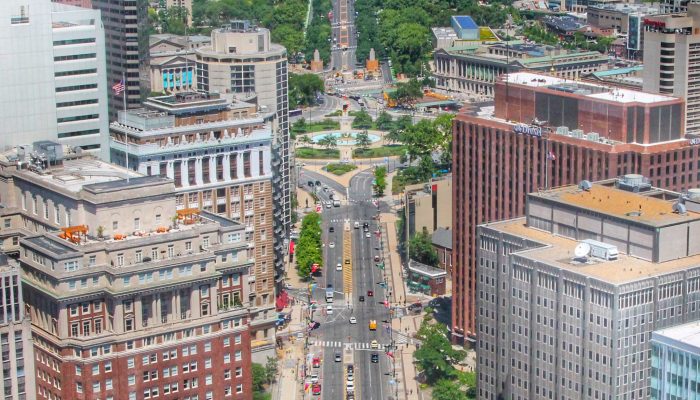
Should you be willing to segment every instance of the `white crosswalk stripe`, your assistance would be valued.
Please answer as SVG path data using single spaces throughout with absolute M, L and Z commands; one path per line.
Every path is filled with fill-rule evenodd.
M 350 342 L 346 343 L 338 341 L 312 341 L 309 343 L 313 346 L 335 348 L 341 348 L 359 350 L 372 350 L 371 343 L 361 342 Z

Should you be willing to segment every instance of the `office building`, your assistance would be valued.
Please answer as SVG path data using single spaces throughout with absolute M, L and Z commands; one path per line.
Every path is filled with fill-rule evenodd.
M 412 185 L 407 186 L 404 190 L 404 200 L 407 224 L 406 225 L 407 232 L 408 237 L 412 237 L 415 233 L 425 231 L 430 235 L 439 228 L 452 228 L 452 178 L 451 174 L 431 179 L 430 182 Z
M 2 354 L 3 368 L 0 375 L 3 397 L 8 400 L 36 399 L 34 367 L 35 362 L 32 341 L 31 322 L 26 314 L 20 275 L 20 268 L 17 262 L 0 253 L 0 297 L 3 307 L 0 308 L 0 350 Z
M 195 50 L 197 62 L 196 69 L 198 91 L 232 94 L 237 100 L 256 103 L 261 114 L 274 113 L 272 132 L 273 142 L 274 202 L 281 205 L 280 212 L 275 215 L 275 234 L 287 238 L 291 223 L 291 187 L 296 187 L 296 182 L 291 181 L 292 156 L 289 139 L 287 64 L 287 52 L 283 46 L 270 42 L 270 30 L 251 25 L 249 21 L 234 21 L 227 27 L 213 30 L 211 34 L 211 45 L 201 47 Z M 275 246 L 277 269 L 282 268 L 287 242 L 276 242 Z
M 275 320 L 275 313 L 257 314 L 256 300 L 267 281 L 256 281 L 257 255 L 245 225 L 198 209 L 178 210 L 173 180 L 159 176 L 145 176 L 92 158 L 63 156 L 59 146 L 52 151 L 4 154 L 2 188 L 5 218 L 19 219 L 23 237 L 19 244 L 23 286 L 31 319 L 36 363 L 37 399 L 66 399 L 95 398 L 121 400 L 157 398 L 250 399 L 252 387 L 251 364 L 251 328 L 262 319 Z
M 150 92 L 161 93 L 165 91 L 173 93 L 196 90 L 196 80 L 194 74 L 196 61 L 194 55 L 194 49 L 210 44 L 210 37 L 201 35 L 183 36 L 168 34 L 154 34 L 149 37 L 150 42 L 149 46 Z
M 478 399 L 638 399 L 649 398 L 652 372 L 652 331 L 700 319 L 700 245 L 694 238 L 700 228 L 700 198 L 697 188 L 685 195 L 653 187 L 640 175 L 628 175 L 620 178 L 597 183 L 588 182 L 528 194 L 525 217 L 480 225 L 478 229 L 477 342 Z
M 441 48 L 434 52 L 434 74 L 437 89 L 476 94 L 493 97 L 493 87 L 501 74 L 523 70 L 537 71 L 552 74 L 562 78 L 577 79 L 583 75 L 597 71 L 608 63 L 607 56 L 594 52 L 570 51 L 548 46 L 530 44 L 520 41 L 513 41 L 506 43 L 486 44 L 474 44 L 451 48 Z
M 148 0 L 92 0 L 93 8 L 101 10 L 105 34 L 105 45 L 107 69 L 107 83 L 110 88 L 108 102 L 109 122 L 117 119 L 118 111 L 124 109 L 124 100 L 126 100 L 126 108 L 138 108 L 142 100 L 149 94 L 148 40 L 147 21 Z M 118 94 L 112 90 L 112 86 L 124 80 L 124 91 Z
M 521 72 L 504 76 L 495 86 L 495 106 L 466 110 L 455 117 L 453 143 L 453 203 L 470 205 L 453 209 L 453 321 L 455 340 L 475 335 L 476 241 L 476 226 L 482 223 L 524 216 L 526 194 L 542 189 L 575 183 L 585 179 L 598 180 L 634 173 L 646 176 L 654 186 L 683 191 L 700 185 L 699 167 L 700 151 L 697 140 L 687 138 L 683 133 L 683 100 L 678 98 L 610 87 L 596 83 L 567 81 L 550 76 Z
M 232 101 L 219 94 L 186 92 L 172 95 L 149 98 L 142 108 L 119 113 L 119 120 L 110 124 L 112 160 L 123 167 L 127 165 L 124 155 L 125 143 L 129 143 L 129 168 L 150 176 L 162 176 L 174 180 L 176 210 L 199 209 L 232 219 L 245 226 L 246 241 L 254 246 L 247 250 L 255 254 L 256 265 L 249 273 L 261 284 L 255 303 L 258 312 L 273 312 L 276 282 L 282 290 L 283 270 L 275 270 L 274 244 L 284 239 L 273 227 L 274 214 L 282 212 L 273 200 L 272 181 L 272 133 L 269 125 L 257 112 L 254 104 Z M 274 320 L 263 320 L 258 323 L 251 323 L 251 332 L 255 340 L 253 349 L 256 360 L 264 362 L 266 355 L 270 355 L 274 346 Z
M 689 3 L 687 13 L 648 16 L 644 21 L 644 90 L 655 93 L 666 94 L 684 98 L 686 102 L 686 120 L 685 131 L 689 134 L 700 134 L 700 77 L 698 63 L 700 59 L 700 4 Z
M 650 381 L 651 391 L 650 399 L 657 400 L 674 398 L 679 399 L 697 400 L 700 396 L 698 369 L 700 361 L 700 321 L 695 321 L 685 324 L 671 327 L 652 332 L 651 341 L 652 352 Z
M 624 3 L 614 3 L 612 4 L 603 4 L 589 5 L 586 9 L 586 21 L 590 26 L 603 29 L 614 29 L 617 34 L 628 34 L 630 30 L 630 16 L 638 14 L 646 16 L 659 13 L 659 8 L 652 6 L 640 4 Z
M 90 0 L 50 0 L 57 3 L 59 3 L 86 8 L 92 8 L 92 1 Z
M 106 156 L 108 133 L 105 67 L 105 35 L 101 24 L 100 11 L 53 3 L 48 0 L 32 0 L 26 1 L 12 0 L 0 7 L 0 16 L 4 22 L 0 26 L 0 46 L 6 56 L 0 59 L 0 70 L 4 71 L 5 78 L 0 85 L 0 106 L 3 110 L 3 128 L 0 132 L 0 148 L 31 144 L 35 141 L 50 140 L 101 156 Z

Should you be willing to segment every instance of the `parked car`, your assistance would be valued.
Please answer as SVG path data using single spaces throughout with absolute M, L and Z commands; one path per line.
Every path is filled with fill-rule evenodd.
M 361 295 L 360 297 L 359 295 L 359 300 L 360 302 L 364 302 L 365 301 L 365 297 Z
M 320 358 L 321 357 L 314 357 L 312 361 L 312 367 L 315 368 L 319 368 L 321 363 Z
M 320 395 L 321 393 L 321 385 L 319 384 L 313 384 L 312 387 L 312 394 L 315 395 Z
M 374 363 L 378 363 L 379 360 L 378 353 L 372 353 L 371 356 L 371 362 Z
M 367 296 L 369 297 L 373 297 L 374 294 L 372 290 L 368 290 L 367 292 Z

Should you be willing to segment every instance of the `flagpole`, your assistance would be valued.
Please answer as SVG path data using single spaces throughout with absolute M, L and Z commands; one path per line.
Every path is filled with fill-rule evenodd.
M 127 93 L 127 87 L 125 77 L 125 72 L 122 72 L 122 77 L 123 91 L 122 95 L 123 103 L 123 112 L 126 113 L 127 107 L 127 99 L 126 101 Z M 130 175 L 129 171 L 128 148 L 128 134 L 125 134 L 125 158 L 126 162 L 125 163 L 127 171 L 127 178 L 126 176 L 127 183 L 129 183 Z

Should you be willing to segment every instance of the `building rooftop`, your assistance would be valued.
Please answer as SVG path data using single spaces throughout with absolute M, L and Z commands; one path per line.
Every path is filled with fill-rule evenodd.
M 691 346 L 697 349 L 700 349 L 700 321 L 694 321 L 692 322 L 658 330 L 653 333 L 653 339 L 658 339 L 659 336 L 665 339 L 670 339 L 677 342 Z
M 127 188 L 147 187 L 155 184 L 169 181 L 169 179 L 158 175 L 152 175 L 150 176 L 140 176 L 135 178 L 115 180 L 83 185 L 84 190 L 95 194 L 99 194 L 120 191 Z
M 608 4 L 592 4 L 587 7 L 588 10 L 595 9 L 607 10 L 612 11 L 618 11 L 629 14 L 635 13 L 654 14 L 659 13 L 659 8 L 646 4 L 618 3 L 610 3 Z
M 445 270 L 426 265 L 415 260 L 410 260 L 409 265 L 409 270 L 428 277 L 435 278 L 443 276 L 447 274 Z
M 562 31 L 574 31 L 579 29 L 584 26 L 577 18 L 567 15 L 558 17 L 550 16 L 544 18 L 544 23 L 549 26 L 555 29 Z
M 457 34 L 456 33 L 452 27 L 434 27 L 433 26 L 432 31 L 435 37 L 440 38 L 457 38 Z
M 574 262 L 574 250 L 580 241 L 571 239 L 527 226 L 525 217 L 483 225 L 501 232 L 521 237 L 540 243 L 542 245 L 513 253 L 522 257 L 540 262 L 586 277 L 617 285 L 631 282 L 693 267 L 700 266 L 700 255 L 676 259 L 660 263 L 656 263 L 620 253 L 616 261 L 605 261 L 590 257 L 586 263 Z
M 432 237 L 432 244 L 448 249 L 452 249 L 452 230 L 444 228 L 438 228 L 433 232 Z
M 700 213 L 688 211 L 684 214 L 674 213 L 673 206 L 681 194 L 656 188 L 651 188 L 647 191 L 641 191 L 637 193 L 612 186 L 595 183 L 591 185 L 590 189 L 584 190 L 574 185 L 557 188 L 537 193 L 530 194 L 530 196 L 542 198 L 567 205 L 607 215 L 634 223 L 660 227 L 695 220 L 700 220 Z
M 591 74 L 599 78 L 614 77 L 622 75 L 634 74 L 643 70 L 643 66 L 639 65 L 635 66 L 621 68 L 617 68 L 606 70 L 596 71 Z
M 636 102 L 649 104 L 677 100 L 677 98 L 673 97 L 632 90 L 617 88 L 594 83 L 574 81 L 547 75 L 524 72 L 517 72 L 504 75 L 502 79 L 511 84 L 515 84 L 524 85 L 530 87 L 542 87 L 553 90 L 558 90 L 598 99 L 621 103 L 631 103 Z
M 463 29 L 478 29 L 479 27 L 473 20 L 470 16 L 452 16 L 452 20 L 460 27 Z

